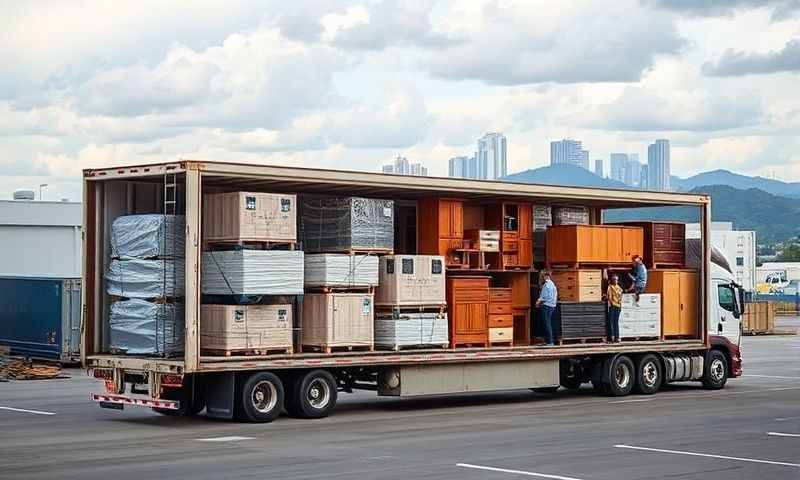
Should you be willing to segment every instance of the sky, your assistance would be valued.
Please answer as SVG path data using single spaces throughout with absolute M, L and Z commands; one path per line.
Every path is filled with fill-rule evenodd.
M 567 137 L 582 140 L 592 162 L 613 152 L 637 153 L 645 161 L 648 144 L 659 138 L 670 139 L 672 172 L 682 177 L 718 168 L 800 182 L 800 0 L 617 0 L 613 1 L 399 0 L 345 0 L 133 2 L 0 0 L 0 198 L 10 198 L 13 190 L 45 187 L 45 200 L 81 199 L 80 169 L 190 159 L 378 171 L 398 154 L 425 165 L 432 175 L 446 175 L 448 158 L 474 153 L 478 137 L 492 130 L 507 135 L 510 173 L 549 164 L 549 141 Z

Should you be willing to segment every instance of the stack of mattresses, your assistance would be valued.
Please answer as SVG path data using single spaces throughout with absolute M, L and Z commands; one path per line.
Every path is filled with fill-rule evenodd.
M 357 288 L 366 288 L 378 286 L 378 257 L 373 255 L 322 254 L 310 254 L 305 256 L 304 283 L 306 287 Z
M 208 251 L 203 253 L 202 272 L 202 293 L 212 295 L 298 295 L 303 293 L 304 260 L 302 251 L 278 250 L 258 250 L 238 249 L 240 250 Z

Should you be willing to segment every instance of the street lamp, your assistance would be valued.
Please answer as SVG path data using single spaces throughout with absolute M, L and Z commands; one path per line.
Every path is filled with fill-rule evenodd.
M 41 184 L 39 185 L 40 201 L 44 200 L 43 199 L 43 194 L 42 192 L 43 188 L 48 186 L 48 184 Z

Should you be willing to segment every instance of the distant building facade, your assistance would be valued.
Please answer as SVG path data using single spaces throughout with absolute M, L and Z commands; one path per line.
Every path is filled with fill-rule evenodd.
M 737 283 L 741 285 L 745 290 L 753 292 L 756 288 L 756 233 L 752 231 L 744 231 L 734 230 L 732 222 L 712 222 L 711 229 L 711 243 L 724 254 L 730 265 Z M 686 224 L 686 238 L 700 238 L 700 224 Z
M 650 190 L 661 191 L 668 191 L 671 189 L 670 182 L 670 148 L 669 141 L 665 139 L 658 139 L 652 144 L 648 146 L 648 186 Z
M 451 158 L 448 163 L 448 177 L 461 178 L 478 179 L 478 163 L 475 156 L 470 157 L 464 156 L 460 156 Z
M 649 165 L 645 164 L 641 166 L 640 173 L 640 180 L 639 185 L 642 190 L 647 190 L 648 188 L 648 166 Z
M 604 177 L 603 160 L 601 159 L 596 159 L 595 162 L 594 169 L 594 173 L 598 176 L 602 178 Z
M 626 165 L 625 172 L 625 183 L 630 186 L 637 186 L 640 184 L 641 170 L 641 164 L 639 161 L 639 157 L 637 153 L 632 153 L 628 155 L 628 161 Z
M 478 140 L 476 158 L 478 164 L 479 178 L 492 180 L 507 176 L 507 143 L 506 138 L 502 133 L 494 132 L 489 132 Z
M 388 174 L 403 175 L 424 176 L 428 176 L 428 170 L 420 163 L 410 163 L 406 157 L 398 156 L 392 164 L 387 164 L 382 166 L 382 173 Z
M 589 156 L 589 151 L 582 148 L 582 142 L 578 140 L 568 139 L 563 139 L 559 141 L 552 141 L 550 145 L 550 165 L 563 164 L 570 164 L 582 167 L 588 170 L 590 169 Z
M 625 173 L 629 158 L 627 153 L 611 153 L 609 159 L 610 157 L 610 178 L 617 181 L 624 182 L 625 180 Z

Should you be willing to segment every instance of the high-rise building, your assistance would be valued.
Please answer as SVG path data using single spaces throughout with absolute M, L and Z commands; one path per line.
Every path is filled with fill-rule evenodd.
M 629 159 L 628 154 L 624 153 L 610 153 L 610 178 L 617 181 L 624 182 L 627 166 Z
M 654 143 L 648 146 L 648 185 L 650 190 L 661 191 L 670 191 L 670 150 L 669 141 L 665 139 L 657 139 Z
M 470 157 L 464 156 L 458 156 L 450 159 L 448 163 L 448 177 L 463 178 L 478 179 L 478 163 L 475 156 Z
M 491 132 L 484 135 L 478 142 L 477 159 L 480 173 L 479 178 L 484 179 L 497 179 L 507 175 L 507 146 L 506 137 L 501 133 Z
M 387 174 L 393 174 L 394 172 L 394 165 L 392 164 L 382 165 L 382 173 Z
M 583 167 L 588 170 L 590 169 L 589 158 L 589 151 L 582 148 L 582 142 L 577 140 L 568 139 L 564 139 L 559 141 L 552 141 L 550 145 L 550 165 L 563 164 L 570 164 Z
M 648 190 L 648 165 L 644 163 L 641 167 L 640 172 L 640 180 L 639 185 L 640 189 L 644 190 Z
M 601 159 L 596 159 L 595 162 L 595 168 L 594 173 L 601 178 L 604 177 L 603 164 L 603 160 Z
M 383 165 L 382 169 L 382 173 L 400 175 L 404 175 L 427 176 L 427 168 L 420 163 L 410 163 L 406 157 L 398 156 L 392 164 Z
M 410 165 L 410 173 L 408 174 L 415 176 L 426 176 L 428 175 L 428 171 L 426 167 L 425 167 L 420 163 L 413 163 L 411 164 Z
M 624 177 L 624 184 L 631 186 L 638 186 L 640 181 L 641 171 L 641 164 L 639 161 L 637 153 L 632 153 L 628 155 L 628 161 L 626 165 Z

